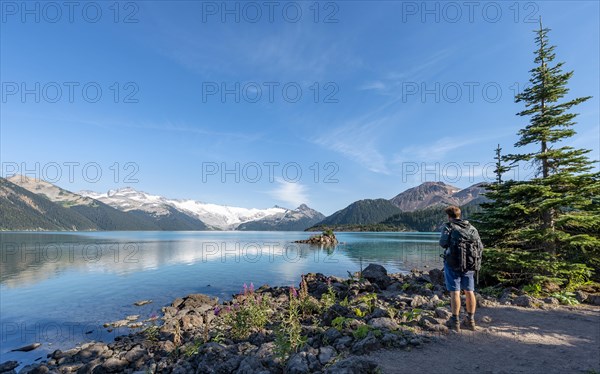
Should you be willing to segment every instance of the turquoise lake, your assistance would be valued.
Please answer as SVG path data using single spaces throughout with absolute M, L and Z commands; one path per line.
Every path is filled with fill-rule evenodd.
M 101 326 L 106 322 L 122 319 L 128 315 L 140 314 L 140 320 L 160 314 L 161 308 L 177 298 L 193 293 L 204 293 L 224 299 L 241 290 L 244 284 L 283 286 L 298 285 L 301 273 L 316 272 L 345 277 L 370 263 L 382 264 L 391 272 L 403 272 L 415 268 L 441 267 L 439 233 L 337 233 L 340 244 L 331 250 L 292 242 L 309 237 L 309 232 L 196 232 L 0 233 L 0 286 L 1 362 L 13 359 L 29 363 L 56 349 L 66 349 L 91 340 L 111 341 L 114 337 L 132 331 L 125 327 L 109 331 Z M 9 352 L 13 349 L 35 342 L 43 343 L 41 347 L 31 352 Z M 134 306 L 134 302 L 146 299 L 153 300 L 150 305 Z

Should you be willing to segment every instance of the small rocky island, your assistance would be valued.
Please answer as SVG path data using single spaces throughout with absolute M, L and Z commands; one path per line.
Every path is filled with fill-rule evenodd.
M 293 242 L 295 243 L 299 243 L 315 245 L 333 246 L 338 244 L 338 240 L 332 230 L 326 230 L 321 234 L 312 236 L 308 239 L 304 240 L 299 240 Z

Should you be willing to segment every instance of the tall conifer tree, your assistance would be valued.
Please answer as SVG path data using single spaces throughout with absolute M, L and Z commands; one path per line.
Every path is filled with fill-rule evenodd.
M 515 185 L 510 192 L 512 203 L 518 205 L 528 218 L 527 224 L 520 228 L 517 236 L 525 249 L 541 249 L 551 254 L 556 254 L 560 250 L 571 250 L 573 246 L 581 250 L 600 245 L 598 234 L 599 215 L 598 204 L 594 202 L 598 195 L 600 188 L 598 178 L 599 174 L 592 172 L 593 162 L 586 156 L 591 150 L 577 149 L 566 144 L 570 138 L 576 134 L 573 128 L 577 114 L 569 112 L 571 108 L 588 100 L 590 96 L 564 100 L 569 91 L 567 85 L 574 71 L 562 72 L 563 62 L 553 63 L 555 56 L 555 46 L 551 46 L 548 40 L 549 29 L 543 27 L 540 20 L 540 28 L 536 32 L 535 66 L 531 71 L 530 85 L 516 96 L 516 102 L 525 104 L 525 109 L 517 115 L 529 117 L 530 123 L 519 131 L 520 138 L 515 147 L 527 147 L 530 152 L 509 155 L 503 158 L 512 163 L 523 161 L 535 163 L 537 173 L 536 177 L 529 181 Z

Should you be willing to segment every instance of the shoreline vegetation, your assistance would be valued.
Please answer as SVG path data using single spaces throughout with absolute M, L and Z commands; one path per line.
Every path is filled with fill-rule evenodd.
M 204 294 L 193 294 L 177 299 L 162 309 L 162 315 L 140 322 L 133 322 L 134 318 L 127 317 L 120 321 L 104 324 L 108 327 L 127 322 L 134 332 L 116 338 L 113 343 L 92 342 L 64 351 L 57 350 L 49 354 L 46 360 L 26 366 L 19 373 L 122 373 L 381 373 L 378 363 L 363 355 L 383 349 L 397 349 L 407 351 L 435 342 L 451 333 L 444 324 L 450 315 L 448 294 L 443 285 L 443 272 L 436 268 L 424 273 L 415 269 L 408 274 L 389 274 L 382 265 L 370 264 L 363 270 L 343 278 L 314 273 L 303 274 L 298 287 L 279 287 L 244 285 L 240 293 L 223 302 Z M 600 306 L 600 294 L 589 294 L 579 291 L 570 299 L 556 295 L 538 299 L 515 288 L 506 288 L 501 294 L 477 293 L 477 303 L 480 308 L 509 305 L 545 310 L 559 308 L 559 304 L 573 305 L 582 302 Z M 0 373 L 13 373 L 19 362 L 10 360 L 0 365 Z M 480 323 L 486 323 L 486 317 L 480 315 L 476 315 Z

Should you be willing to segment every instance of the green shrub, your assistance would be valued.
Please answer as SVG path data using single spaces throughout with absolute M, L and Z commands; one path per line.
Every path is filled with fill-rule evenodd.
M 544 252 L 532 252 L 512 250 L 485 249 L 480 277 L 480 282 L 485 286 L 510 287 L 521 287 L 528 286 L 528 289 L 535 292 L 543 289 L 544 284 L 553 283 L 562 286 L 565 290 L 570 291 L 587 282 L 592 275 L 592 268 L 580 263 L 572 263 Z
M 223 311 L 224 315 L 224 324 L 230 328 L 230 332 L 233 338 L 238 339 L 246 339 L 253 331 L 261 329 L 265 326 L 268 321 L 271 314 L 270 305 L 270 300 L 267 296 L 257 295 L 254 291 L 252 283 L 249 288 L 244 284 L 244 295 L 239 295 L 235 298 L 231 307 Z

